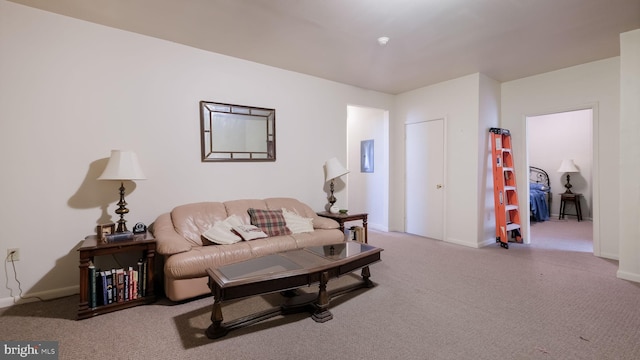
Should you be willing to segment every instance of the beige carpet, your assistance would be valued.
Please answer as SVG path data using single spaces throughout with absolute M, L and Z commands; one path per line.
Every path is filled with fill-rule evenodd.
M 399 233 L 370 232 L 370 243 L 385 249 L 382 255 L 383 261 L 371 267 L 372 279 L 378 286 L 338 298 L 330 303 L 334 319 L 320 325 L 303 313 L 280 317 L 234 332 L 214 342 L 203 335 L 210 322 L 211 297 L 180 304 L 171 304 L 167 300 L 75 322 L 77 296 L 41 303 L 33 303 L 0 309 L 0 340 L 59 340 L 61 359 L 365 359 L 640 359 L 640 285 L 615 278 L 617 262 L 594 257 L 589 251 L 591 223 L 570 221 L 540 223 L 532 225 L 532 245 L 512 244 L 508 250 L 495 245 L 478 250 Z M 274 305 L 280 300 L 278 294 L 236 301 L 223 307 L 225 320 Z M 340 282 L 354 281 L 349 277 L 343 277 Z

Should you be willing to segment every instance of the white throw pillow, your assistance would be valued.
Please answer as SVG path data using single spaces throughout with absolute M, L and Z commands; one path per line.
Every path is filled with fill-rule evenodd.
M 241 224 L 239 225 L 233 226 L 233 230 L 237 232 L 245 241 L 268 237 L 269 236 L 258 227 L 254 225 Z
M 286 226 L 290 229 L 292 233 L 314 232 L 313 222 L 313 218 L 306 218 L 301 216 L 296 213 L 286 209 L 282 208 L 283 215 L 285 219 Z
M 242 240 L 242 238 L 234 233 L 232 231 L 234 225 L 242 225 L 241 220 L 235 215 L 233 215 L 224 220 L 216 222 L 213 227 L 208 230 L 202 234 L 204 238 L 212 243 L 217 244 L 232 244 L 238 242 Z
M 226 219 L 224 221 L 229 227 L 230 232 L 231 230 L 234 226 L 243 225 L 242 219 L 236 215 L 235 214 L 230 216 Z

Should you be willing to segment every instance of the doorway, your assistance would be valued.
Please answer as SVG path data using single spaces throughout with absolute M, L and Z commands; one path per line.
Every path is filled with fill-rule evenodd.
M 349 105 L 347 109 L 347 167 L 350 171 L 348 177 L 349 185 L 347 191 L 347 200 L 349 213 L 368 213 L 368 228 L 387 232 L 389 228 L 389 145 L 389 114 L 388 110 Z M 365 172 L 363 171 L 361 158 L 363 141 L 370 145 L 367 154 L 371 160 Z
M 559 249 L 569 249 L 573 247 L 573 251 L 594 252 L 593 219 L 594 188 L 593 173 L 594 136 L 593 131 L 594 127 L 593 108 L 588 108 L 526 117 L 527 149 L 527 164 L 545 170 L 549 175 L 551 190 L 551 203 L 549 209 L 549 220 L 545 222 L 530 222 L 530 242 L 536 246 L 536 237 L 546 247 L 553 245 L 553 241 L 547 241 L 550 234 L 587 234 L 582 236 L 572 237 L 557 236 L 558 240 L 557 245 Z M 570 206 L 563 220 L 559 219 L 561 199 L 560 194 L 566 191 L 567 175 L 570 175 L 571 191 L 580 195 L 580 206 L 583 216 L 583 221 L 578 224 L 575 207 Z M 579 171 L 574 173 L 559 172 L 560 164 L 565 160 L 572 160 Z
M 438 240 L 444 240 L 444 198 L 445 194 L 444 183 L 445 146 L 444 119 L 436 119 L 434 120 L 405 124 L 406 150 L 406 187 L 405 232 Z

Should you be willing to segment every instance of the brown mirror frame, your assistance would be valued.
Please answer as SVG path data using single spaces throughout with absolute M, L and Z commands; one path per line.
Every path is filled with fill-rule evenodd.
M 276 161 L 275 122 L 275 109 L 221 103 L 205 101 L 200 101 L 201 149 L 201 161 L 208 162 L 231 161 L 235 162 L 258 161 Z

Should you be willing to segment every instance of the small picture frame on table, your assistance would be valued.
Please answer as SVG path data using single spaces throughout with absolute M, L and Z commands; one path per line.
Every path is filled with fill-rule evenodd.
M 100 243 L 106 243 L 106 237 L 107 235 L 111 235 L 115 233 L 115 223 L 109 223 L 107 224 L 103 224 L 97 225 L 97 234 L 98 238 L 100 241 Z

